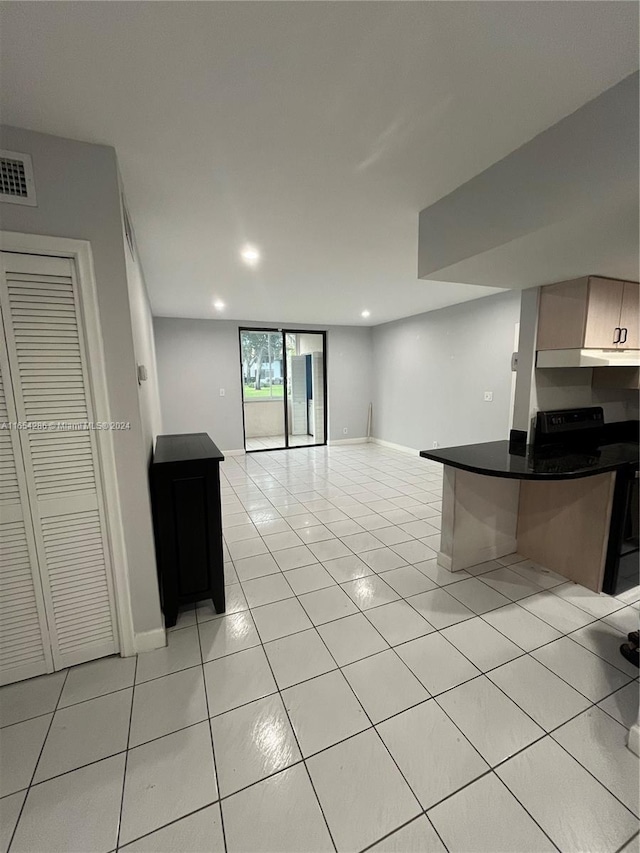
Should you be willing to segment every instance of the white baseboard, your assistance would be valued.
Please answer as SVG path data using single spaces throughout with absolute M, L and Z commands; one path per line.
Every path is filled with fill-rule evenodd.
M 371 438 L 370 441 L 380 446 L 406 453 L 410 454 L 415 455 L 419 454 L 419 450 L 414 448 L 398 444 L 377 438 Z
M 231 450 L 225 450 L 221 451 L 224 456 L 238 456 L 245 455 L 246 450 L 242 449 L 235 449 Z
M 636 722 L 630 729 L 627 743 L 629 750 L 633 752 L 636 756 L 640 756 L 640 722 Z
M 359 437 L 355 438 L 332 440 L 328 440 L 328 445 L 332 446 L 341 445 L 368 443 L 369 439 L 366 437 Z
M 151 651 L 156 649 L 165 647 L 167 644 L 166 633 L 163 627 L 149 631 L 135 634 L 135 644 L 136 652 L 142 652 Z

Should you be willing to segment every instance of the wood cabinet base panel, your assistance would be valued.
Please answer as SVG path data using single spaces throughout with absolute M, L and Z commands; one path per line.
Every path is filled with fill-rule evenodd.
M 554 571 L 597 592 L 601 591 L 610 523 L 615 473 L 605 473 L 574 480 L 548 482 L 526 481 L 521 482 L 517 534 L 518 552 Z

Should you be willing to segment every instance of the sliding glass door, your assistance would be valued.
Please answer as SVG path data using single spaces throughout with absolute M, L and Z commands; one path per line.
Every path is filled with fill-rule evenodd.
M 287 385 L 288 433 L 288 447 L 325 444 L 325 381 L 324 358 L 324 333 L 288 332 L 286 352 L 288 381 Z
M 240 343 L 245 449 L 250 452 L 326 444 L 326 374 L 325 365 L 326 333 L 295 330 L 252 329 L 240 328 Z
M 242 373 L 245 449 L 249 451 L 271 449 L 278 449 L 286 447 L 285 423 L 285 362 L 283 356 L 283 337 L 281 331 L 259 330 L 240 330 Z

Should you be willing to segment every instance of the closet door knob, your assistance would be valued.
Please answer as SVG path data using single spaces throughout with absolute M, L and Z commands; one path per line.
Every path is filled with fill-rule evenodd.
M 613 344 L 618 344 L 620 341 L 621 335 L 621 331 L 622 331 L 620 327 L 615 327 L 614 334 Z
M 621 333 L 624 333 L 624 337 L 621 337 L 619 343 L 625 343 L 627 340 L 628 330 L 626 327 L 622 327 L 624 328 L 621 328 Z

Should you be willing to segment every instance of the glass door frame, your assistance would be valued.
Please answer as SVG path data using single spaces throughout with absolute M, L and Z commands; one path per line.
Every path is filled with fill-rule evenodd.
M 239 326 L 238 333 L 241 391 L 243 434 L 243 441 L 245 453 L 259 453 L 301 448 L 326 446 L 328 442 L 328 393 L 327 370 L 327 330 L 257 326 L 251 327 Z M 242 357 L 242 332 L 271 333 L 278 333 L 282 336 L 283 352 L 282 364 L 283 382 L 284 438 L 284 447 L 272 448 L 263 448 L 248 450 L 246 445 L 247 441 L 245 415 L 244 378 L 244 367 Z M 300 334 L 321 335 L 323 340 L 323 378 L 324 412 L 323 424 L 324 440 L 320 442 L 310 443 L 302 445 L 289 445 L 289 410 L 287 389 L 288 385 L 288 374 L 286 344 L 286 338 L 288 334 Z

